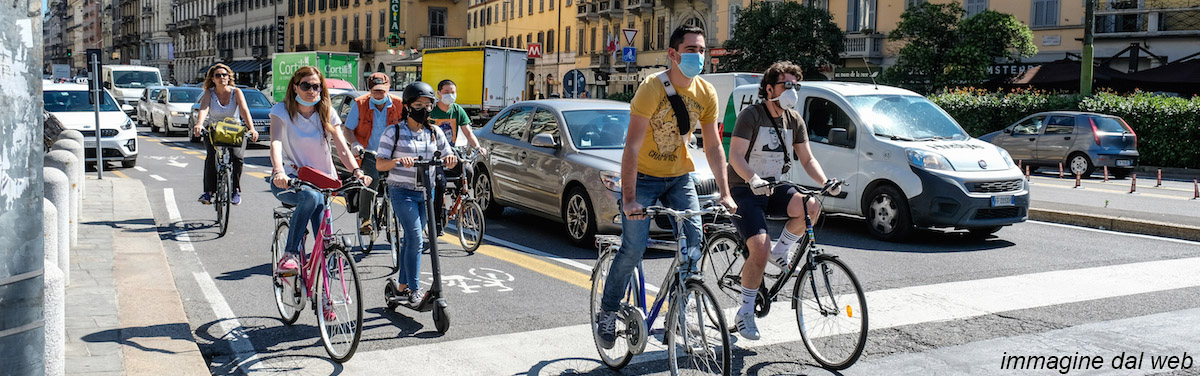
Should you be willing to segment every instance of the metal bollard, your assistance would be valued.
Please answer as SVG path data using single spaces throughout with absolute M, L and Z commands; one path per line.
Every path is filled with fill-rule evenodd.
M 1132 173 L 1134 174 L 1131 174 L 1131 188 L 1129 193 L 1135 193 L 1136 189 L 1136 180 L 1137 176 L 1136 173 Z
M 1162 170 L 1158 168 L 1157 173 L 1156 183 L 1155 187 L 1161 187 L 1162 181 Z
M 1059 170 L 1058 175 L 1058 176 L 1060 179 L 1064 177 L 1063 164 L 1060 162 L 1058 165 Z
M 1075 183 L 1074 188 L 1081 188 L 1081 175 L 1077 173 L 1075 175 Z
M 1109 179 L 1109 176 L 1108 167 L 1104 165 L 1103 170 L 1104 175 L 1103 182 L 1107 183 Z
M 1025 176 L 1027 181 L 1031 181 L 1030 168 L 1030 166 L 1026 165 L 1025 168 Z
M 57 211 L 50 200 L 43 198 L 43 237 L 44 243 L 43 310 L 45 341 L 45 375 L 65 375 L 65 344 L 66 340 L 65 325 L 65 292 L 64 275 L 58 265 L 58 256 L 61 248 L 66 246 L 65 237 L 60 236 Z M 60 243 L 60 238 L 65 241 Z
M 1194 179 L 1193 181 L 1194 185 L 1194 195 L 1193 199 L 1200 199 L 1200 184 L 1197 183 L 1198 179 Z
M 69 139 L 75 141 L 80 147 L 78 151 L 75 151 L 77 160 L 81 162 L 81 171 L 86 171 L 86 167 L 83 167 L 83 162 L 85 162 L 85 153 L 83 145 L 85 145 L 82 133 L 76 130 L 64 130 L 59 136 L 59 140 Z M 86 179 L 81 179 L 79 183 L 81 190 L 86 189 Z
M 75 159 L 75 156 L 68 151 L 64 150 L 53 150 L 44 156 L 44 166 L 57 169 L 63 172 L 68 178 L 68 184 L 71 183 L 70 175 L 74 168 L 82 168 L 81 162 Z M 82 190 L 73 189 L 68 185 L 71 203 L 69 206 L 55 203 L 57 208 L 69 208 L 61 211 L 68 214 L 68 219 L 71 227 L 70 234 L 70 246 L 73 247 L 77 244 L 78 232 L 79 211 L 80 207 Z
M 59 247 L 56 259 L 58 268 L 63 271 L 64 279 L 64 285 L 69 285 L 70 247 L 69 233 L 71 228 L 67 222 L 69 215 L 69 209 L 61 209 L 70 207 L 69 183 L 65 174 L 60 170 L 49 167 L 43 167 L 44 185 L 44 197 L 51 202 L 56 210 L 58 224 L 56 228 L 58 242 L 63 242 L 67 246 Z M 47 233 L 50 229 L 43 229 Z

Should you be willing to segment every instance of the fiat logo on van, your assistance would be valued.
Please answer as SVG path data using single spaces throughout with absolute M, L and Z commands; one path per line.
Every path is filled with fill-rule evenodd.
M 979 159 L 978 164 L 982 170 L 987 168 L 987 164 L 985 160 L 980 160 Z

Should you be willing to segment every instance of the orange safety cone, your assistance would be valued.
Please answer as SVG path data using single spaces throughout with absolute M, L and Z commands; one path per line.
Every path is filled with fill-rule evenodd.
M 1107 183 L 1109 179 L 1109 174 L 1107 165 L 1103 167 L 1104 177 L 1103 182 Z
M 1059 170 L 1058 176 L 1060 179 L 1064 177 L 1063 174 L 1063 166 L 1061 162 L 1058 164 Z
M 1025 168 L 1025 176 L 1027 180 L 1027 181 L 1031 181 L 1030 170 L 1030 166 L 1026 165 Z
M 1135 193 L 1136 189 L 1136 180 L 1137 176 L 1135 172 L 1134 174 L 1131 175 L 1131 189 L 1129 193 Z
M 1074 188 L 1081 188 L 1081 175 L 1077 173 L 1075 175 L 1075 184 Z
M 1157 176 L 1156 183 L 1155 187 L 1160 187 L 1162 182 L 1162 173 L 1161 169 L 1158 169 L 1157 172 Z

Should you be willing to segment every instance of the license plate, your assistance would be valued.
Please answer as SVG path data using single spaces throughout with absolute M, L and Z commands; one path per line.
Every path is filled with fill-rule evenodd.
M 1002 206 L 1013 206 L 1013 196 L 1009 195 L 1003 196 L 995 196 L 991 197 L 991 206 L 995 207 Z
M 84 147 L 87 149 L 94 149 L 96 146 L 96 142 L 94 141 L 89 141 L 85 140 Z
M 1119 159 L 1116 161 L 1116 165 L 1122 167 L 1132 166 L 1132 161 L 1127 159 Z

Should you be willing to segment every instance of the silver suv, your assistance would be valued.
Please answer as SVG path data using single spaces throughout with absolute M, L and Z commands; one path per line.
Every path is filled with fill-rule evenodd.
M 978 138 L 1004 148 L 1014 160 L 1018 160 L 1036 170 L 1039 166 L 1057 167 L 1059 163 L 1063 164 L 1065 172 L 1086 177 L 1098 168 L 1109 167 L 1111 173 L 1119 178 L 1124 178 L 1138 165 L 1137 136 L 1131 127 L 1120 117 L 1097 113 L 1057 111 L 1038 113 L 1027 117 L 999 131 L 987 134 Z

